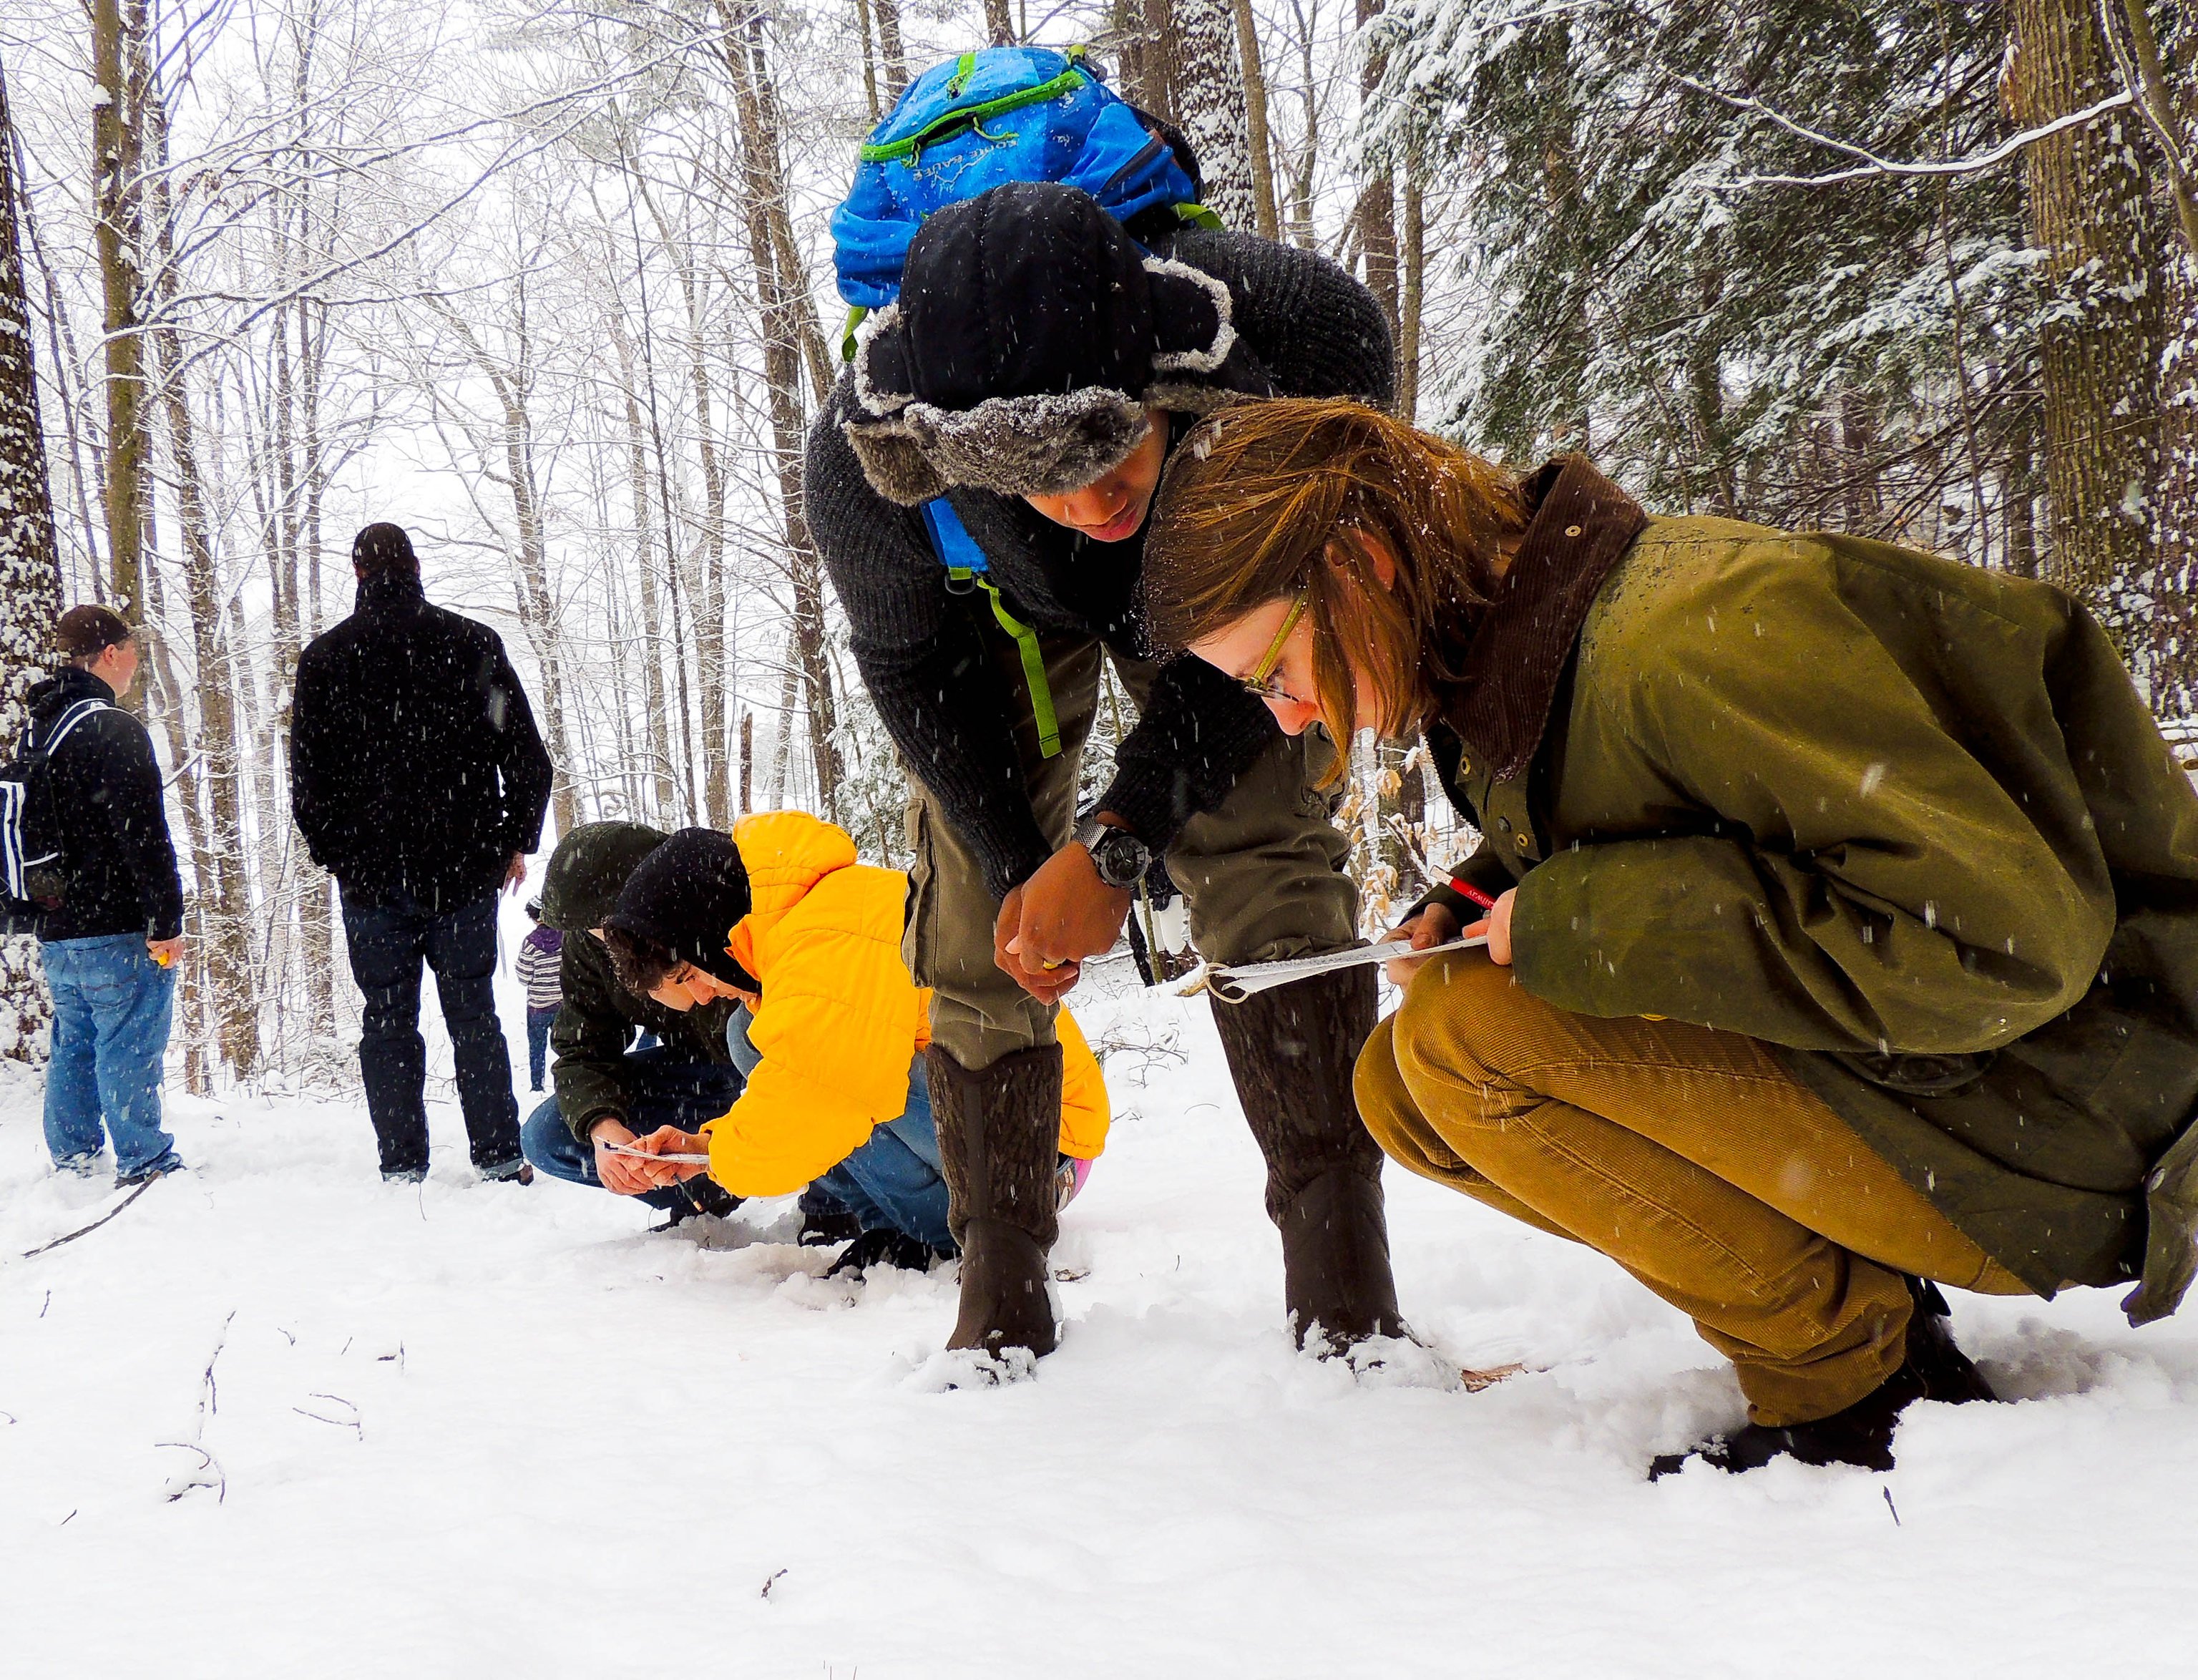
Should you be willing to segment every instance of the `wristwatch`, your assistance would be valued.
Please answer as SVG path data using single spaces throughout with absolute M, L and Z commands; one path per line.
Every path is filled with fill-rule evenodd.
M 1095 817 L 1087 818 L 1079 825 L 1073 838 L 1087 849 L 1102 883 L 1119 891 L 1133 888 L 1148 869 L 1152 855 L 1150 850 L 1128 829 L 1101 823 Z

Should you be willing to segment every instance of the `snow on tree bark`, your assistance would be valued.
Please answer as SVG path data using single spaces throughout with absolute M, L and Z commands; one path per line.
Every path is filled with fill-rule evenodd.
M 2132 618 L 2151 569 L 2151 525 L 2159 484 L 2160 290 L 2145 165 L 2137 151 L 2137 119 L 2125 112 L 2044 138 L 2026 152 L 2030 220 L 2051 293 L 2040 334 L 2045 476 L 2051 535 L 2042 574 L 2085 602 L 2129 654 L 2141 653 Z M 2116 90 L 2095 12 L 2086 0 L 2016 0 L 2010 9 L 2016 40 L 2007 84 L 2012 117 L 2032 127 L 2091 104 Z
M 50 502 L 24 266 L 16 224 L 14 130 L 3 72 L 0 70 L 0 743 L 13 744 L 26 721 L 25 695 L 46 671 L 52 627 L 61 606 L 56 537 Z M 51 1015 L 35 939 L 0 937 L 0 1060 L 30 1061 L 39 1055 L 38 1038 Z
M 1251 167 L 1244 84 L 1237 50 L 1236 26 L 1229 0 L 1173 0 L 1172 13 L 1178 41 L 1177 90 L 1183 128 L 1199 159 L 1204 177 L 1204 202 L 1228 228 L 1251 231 L 1258 223 Z

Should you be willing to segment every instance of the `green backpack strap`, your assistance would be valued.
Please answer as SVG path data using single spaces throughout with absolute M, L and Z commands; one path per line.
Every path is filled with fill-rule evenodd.
M 980 587 L 986 593 L 994 619 L 1017 645 L 1043 757 L 1050 759 L 1061 752 L 1057 715 L 1036 631 L 1014 616 L 1006 607 L 997 585 L 989 578 L 989 561 L 944 496 L 924 504 L 921 509 L 934 549 L 945 567 L 951 585 Z

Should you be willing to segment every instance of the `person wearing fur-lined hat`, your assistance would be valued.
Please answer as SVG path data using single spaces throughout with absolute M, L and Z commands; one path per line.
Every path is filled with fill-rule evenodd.
M 1152 663 L 1137 605 L 1147 513 L 1169 451 L 1197 416 L 1237 398 L 1283 394 L 1389 400 L 1394 361 L 1386 322 L 1366 288 L 1319 256 L 1241 234 L 1188 228 L 1148 252 L 1078 189 L 1018 182 L 932 213 L 910 244 L 898 301 L 864 321 L 851 368 L 809 436 L 805 506 L 850 625 L 856 660 L 910 776 L 914 894 L 905 950 L 918 983 L 934 987 L 929 1079 L 965 1264 L 952 1348 L 1049 1352 L 1057 1334 L 1043 1284 L 1055 1225 L 1046 1190 L 1061 1073 L 1053 1015 L 1086 960 L 1112 948 L 1148 858 L 1163 853 L 1189 903 L 1195 942 L 1210 960 L 1234 962 L 1311 954 L 1356 943 L 1356 898 L 1329 807 L 1334 742 L 1282 736 L 1259 703 L 1195 661 Z M 1351 1102 L 1351 1065 L 1375 1016 L 1372 973 L 1364 968 L 1284 987 L 1218 1015 L 1220 1031 L 1247 1116 L 1267 1162 L 1266 1207 L 1282 1235 L 1286 1309 L 1303 1344 L 1325 1352 L 1399 1333 L 1375 1147 Z M 1077 823 L 1079 768 L 1108 661 L 1139 707 L 1091 820 Z

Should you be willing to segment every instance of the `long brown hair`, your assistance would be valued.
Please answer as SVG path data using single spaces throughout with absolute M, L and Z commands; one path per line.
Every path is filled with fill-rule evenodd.
M 1456 681 L 1474 610 L 1486 603 L 1499 547 L 1526 527 L 1526 513 L 1515 479 L 1498 466 L 1361 404 L 1344 399 L 1274 399 L 1233 405 L 1201 424 L 1175 452 L 1158 495 L 1143 565 L 1143 599 L 1149 627 L 1161 648 L 1178 650 L 1217 633 L 1265 603 L 1307 591 L 1317 700 L 1332 733 L 1346 744 L 1355 709 L 1347 647 L 1355 648 L 1379 697 L 1381 733 L 1398 737 L 1414 732 L 1433 711 L 1438 689 Z M 1394 585 L 1384 588 L 1355 532 L 1379 538 L 1396 561 Z

